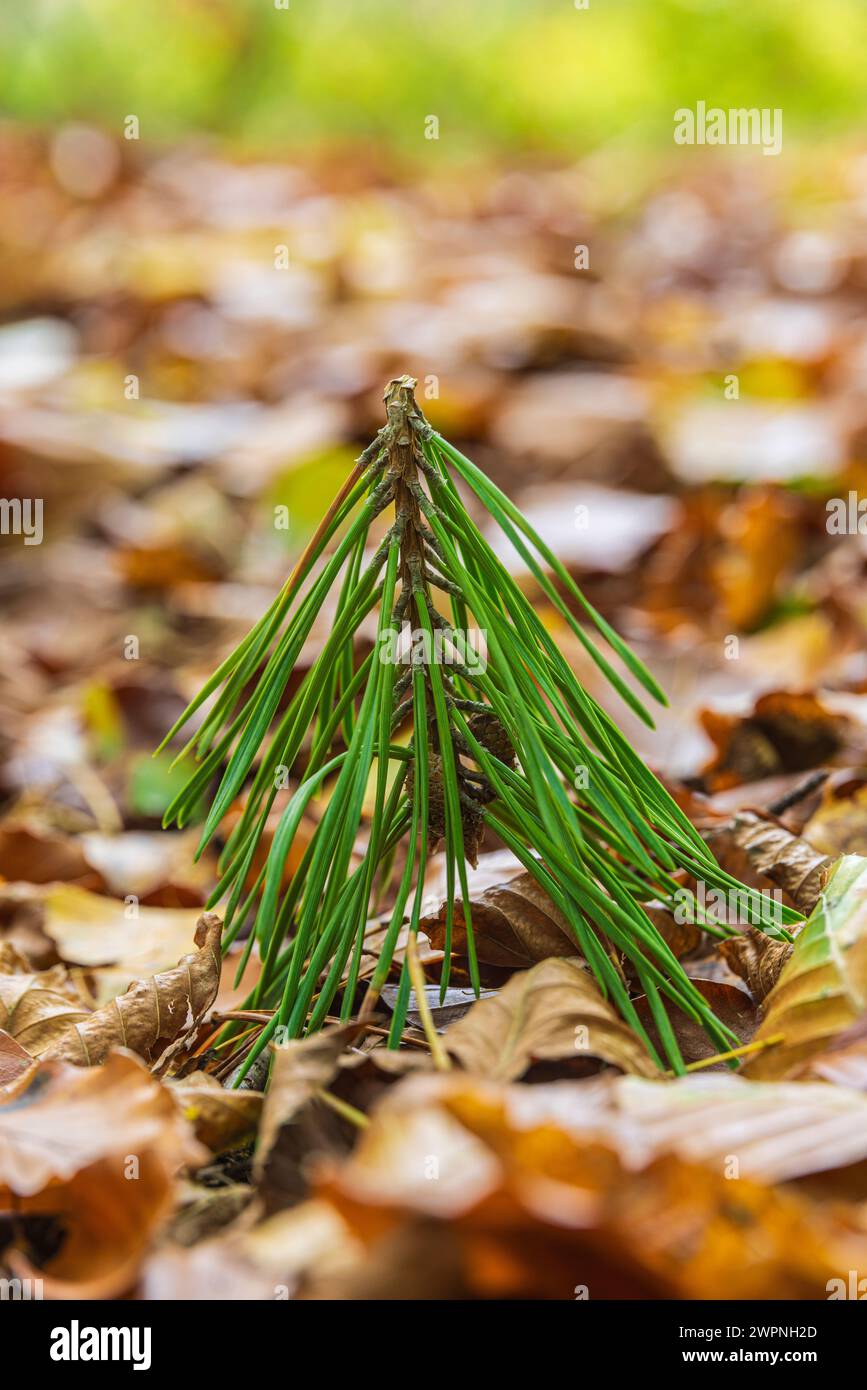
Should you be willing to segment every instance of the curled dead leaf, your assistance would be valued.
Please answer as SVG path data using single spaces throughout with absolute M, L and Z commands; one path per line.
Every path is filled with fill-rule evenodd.
M 735 818 L 734 835 L 736 843 L 746 852 L 755 871 L 771 880 L 786 892 L 796 907 L 807 915 L 812 911 L 826 881 L 833 861 L 825 855 L 819 853 L 804 839 L 793 834 L 778 822 L 765 819 L 750 811 L 743 811 Z
M 496 994 L 475 1004 L 467 1015 L 449 1028 L 444 1039 L 448 1052 L 469 1072 L 502 1080 L 513 1080 L 523 1075 L 535 1063 L 567 1062 L 585 1071 L 592 1061 L 607 1063 L 624 1071 L 648 1077 L 659 1073 L 640 1039 L 604 998 L 594 978 L 578 960 L 554 957 L 516 974 Z
M 718 942 L 718 950 L 734 973 L 744 980 L 756 1002 L 761 1003 L 774 987 L 784 966 L 792 954 L 792 944 L 770 938 L 758 929 L 751 926 L 738 935 Z
M 320 1091 L 328 1088 L 337 1072 L 340 1058 L 349 1044 L 365 1030 L 365 1023 L 355 1022 L 324 1029 L 307 1037 L 274 1048 L 270 1082 L 263 1107 L 254 1170 L 256 1181 L 266 1209 L 272 1211 L 295 1203 L 308 1193 L 308 1165 L 319 1154 L 348 1152 L 356 1136 L 353 1126 L 321 1100 Z
M 521 872 L 504 882 L 496 883 L 470 893 L 473 930 L 479 960 L 489 965 L 519 969 L 554 956 L 573 956 L 576 952 L 574 938 L 567 923 L 548 896 L 529 872 Z M 434 949 L 444 949 L 446 930 L 445 903 L 421 918 L 421 928 L 427 933 Z M 462 903 L 455 902 L 452 948 L 457 955 L 466 954 L 467 942 Z

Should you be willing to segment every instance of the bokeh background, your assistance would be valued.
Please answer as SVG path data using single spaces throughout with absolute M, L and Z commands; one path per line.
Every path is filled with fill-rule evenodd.
M 414 373 L 428 417 L 507 488 L 666 684 L 673 705 L 653 737 L 616 712 L 658 770 L 710 792 L 788 774 L 827 756 L 832 717 L 862 708 L 866 594 L 862 537 L 828 535 L 825 502 L 862 486 L 867 455 L 867 144 L 865 140 L 867 9 L 857 0 L 800 6 L 773 0 L 594 0 L 582 11 L 568 0 L 388 3 L 248 0 L 39 0 L 0 7 L 0 494 L 44 499 L 43 545 L 1 537 L 0 873 L 9 883 L 64 881 L 153 905 L 193 907 L 207 894 L 213 865 L 193 865 L 189 835 L 161 835 L 160 814 L 184 774 L 150 752 L 197 686 L 260 613 L 381 417 L 382 386 L 395 373 Z M 672 138 L 674 110 L 698 102 L 783 110 L 784 151 L 677 147 Z M 583 671 L 580 649 L 549 619 L 571 660 Z M 19 920 L 20 901 L 6 893 L 5 921 Z

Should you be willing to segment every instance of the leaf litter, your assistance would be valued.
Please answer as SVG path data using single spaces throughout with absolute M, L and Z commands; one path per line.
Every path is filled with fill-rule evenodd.
M 354 232 L 359 197 L 320 173 L 283 168 L 285 202 L 299 220 L 327 207 L 341 230 L 272 303 L 264 302 L 249 233 L 215 227 L 195 200 L 197 154 L 146 158 L 107 191 L 102 212 L 117 230 L 135 226 L 137 198 L 158 209 L 162 229 L 110 267 L 100 249 L 99 219 L 80 219 L 35 136 L 28 187 L 4 176 L 0 238 L 12 245 L 27 197 L 50 197 L 57 244 L 44 269 L 18 251 L 0 349 L 0 479 L 10 497 L 26 473 L 49 518 L 41 572 L 5 551 L 0 795 L 0 1191 L 18 1220 L 0 1224 L 0 1271 L 42 1276 L 47 1297 L 556 1297 L 592 1296 L 817 1298 L 843 1269 L 867 1270 L 867 1066 L 862 896 L 867 852 L 863 537 L 828 534 L 825 500 L 862 486 L 863 395 L 837 315 L 845 279 L 810 295 L 808 324 L 762 268 L 752 303 L 734 319 L 702 297 L 701 333 L 671 311 L 696 293 L 690 275 L 672 261 L 655 287 L 637 273 L 623 228 L 600 221 L 616 274 L 579 284 L 562 270 L 563 224 L 579 197 L 567 179 L 512 216 L 516 248 L 498 263 L 485 258 L 499 175 L 455 185 L 452 209 L 436 213 L 413 183 L 369 192 L 406 253 L 384 298 Z M 244 938 L 219 959 L 220 918 L 201 914 L 219 873 L 211 850 L 194 867 L 188 831 L 160 836 L 159 821 L 180 782 L 149 750 L 258 614 L 310 534 L 275 529 L 273 507 L 317 521 L 355 448 L 378 424 L 376 396 L 396 367 L 441 380 L 425 411 L 532 514 L 590 600 L 623 631 L 673 696 L 653 735 L 626 714 L 623 726 L 729 872 L 808 916 L 789 941 L 772 941 L 735 913 L 718 937 L 660 907 L 656 927 L 741 1043 L 741 1055 L 719 1061 L 672 1002 L 661 1020 L 612 942 L 609 959 L 648 1034 L 673 1029 L 689 1072 L 677 1078 L 647 1072 L 647 1052 L 595 983 L 556 906 L 517 860 L 485 842 L 467 880 L 485 997 L 474 1001 L 461 903 L 453 923 L 451 992 L 441 1008 L 434 988 L 446 944 L 445 883 L 432 874 L 419 916 L 427 1013 L 413 994 L 401 1048 L 385 1047 L 400 976 L 393 970 L 375 1011 L 272 1049 L 255 1085 L 229 1085 L 273 1010 L 244 1005 L 256 972 L 235 984 Z M 708 314 L 748 378 L 788 384 L 735 418 L 706 394 L 718 366 Z M 605 699 L 582 650 L 518 557 L 512 576 L 591 695 Z M 389 888 L 365 932 L 358 979 L 375 973 L 390 917 Z M 147 356 L 143 409 L 121 408 L 126 351 Z M 298 658 L 302 678 L 329 637 L 328 612 Z M 725 223 L 718 191 L 698 183 L 689 193 Z M 207 176 L 230 187 L 243 171 L 214 157 Z M 708 252 L 699 274 L 722 289 L 728 271 Z M 445 263 L 446 226 L 466 247 L 467 262 Z M 270 208 L 252 199 L 249 222 L 271 238 Z M 785 268 L 786 232 L 763 232 Z M 123 641 L 138 633 L 147 661 L 129 660 Z M 442 1043 L 449 1074 L 436 1073 L 431 1028 Z M 144 1176 L 129 1184 L 122 1163 L 133 1153 Z M 394 959 L 399 971 L 410 936 L 403 920 Z M 226 835 L 244 814 L 240 797 L 225 816 Z M 592 544 L 582 545 L 583 518 L 597 516 Z M 722 655 L 729 635 L 741 643 L 736 664 Z

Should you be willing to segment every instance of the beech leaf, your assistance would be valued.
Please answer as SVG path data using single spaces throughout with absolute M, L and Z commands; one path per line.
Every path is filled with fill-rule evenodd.
M 112 1048 L 125 1047 L 151 1063 L 155 1062 L 170 1044 L 179 1042 L 195 1028 L 207 1012 L 216 997 L 221 973 L 220 940 L 222 921 L 215 913 L 205 913 L 200 917 L 195 934 L 196 951 L 182 958 L 175 968 L 131 984 L 126 992 L 108 1005 L 75 1021 L 66 1020 L 37 1054 L 44 1059 L 59 1059 L 85 1066 L 93 1066 L 103 1062 Z
M 239 1147 L 256 1132 L 262 1108 L 263 1096 L 260 1092 L 244 1089 L 226 1089 L 210 1074 L 200 1071 L 168 1083 L 169 1092 L 178 1104 L 184 1117 L 193 1126 L 197 1139 L 215 1154 Z
M 354 1138 L 353 1127 L 319 1098 L 320 1091 L 329 1087 L 338 1070 L 340 1059 L 346 1048 L 366 1028 L 363 1023 L 354 1022 L 324 1029 L 305 1038 L 293 1040 L 274 1048 L 271 1075 L 262 1113 L 255 1163 L 255 1176 L 267 1210 L 272 1211 L 298 1202 L 307 1192 L 307 1163 L 316 1153 L 347 1153 Z
M 101 1067 L 84 1070 L 58 1062 L 35 1066 L 28 1085 L 0 1107 L 0 1207 L 14 1206 L 19 1215 L 51 1213 L 65 1236 L 56 1255 L 44 1262 L 46 1296 L 115 1298 L 131 1286 L 144 1252 L 161 1223 L 169 1217 L 175 1194 L 175 1174 L 183 1165 L 201 1163 L 206 1156 L 178 1112 L 168 1092 L 134 1056 L 114 1052 Z M 12 1263 L 20 1263 L 13 1249 Z
M 867 1238 L 841 1215 L 795 1193 L 768 1186 L 743 1172 L 734 1185 L 721 1165 L 691 1160 L 666 1143 L 656 1158 L 626 1157 L 600 1124 L 596 1131 L 569 1119 L 572 1099 L 611 1088 L 638 1088 L 661 1106 L 677 1084 L 630 1079 L 505 1087 L 454 1074 L 406 1081 L 379 1106 L 349 1160 L 320 1172 L 319 1191 L 367 1245 L 372 1262 L 384 1239 L 425 1232 L 438 1243 L 424 1255 L 431 1268 L 449 1264 L 443 1255 L 455 1251 L 453 1297 L 562 1298 L 574 1289 L 576 1275 L 595 1297 L 759 1298 L 825 1298 L 828 1280 L 849 1268 L 860 1269 L 867 1255 Z M 681 1124 L 682 1131 L 710 1121 L 714 1102 L 707 1103 Z M 756 1138 L 763 1115 L 760 1089 L 741 1082 L 740 1091 L 753 1093 Z M 436 1158 L 438 1182 L 430 1181 L 432 1155 Z M 714 1084 L 736 1078 L 712 1077 Z
M 44 971 L 32 971 L 23 957 L 8 942 L 0 945 L 0 1027 L 33 1057 L 38 1057 L 48 1049 L 57 1037 L 65 1035 L 90 1016 L 91 1010 L 87 1001 L 82 997 L 64 965 L 55 965 Z
M 534 1062 L 585 1062 L 592 1057 L 627 1072 L 648 1076 L 659 1074 L 641 1041 L 603 997 L 595 980 L 579 960 L 554 957 L 538 964 L 531 969 L 514 975 L 497 994 L 474 1005 L 466 1016 L 450 1027 L 445 1038 L 447 1050 L 467 1071 L 502 1080 L 513 1080 L 523 1075 Z
M 817 852 L 805 839 L 795 835 L 776 821 L 763 818 L 751 811 L 743 811 L 736 817 L 734 835 L 735 843 L 746 852 L 754 869 L 784 890 L 799 910 L 808 913 L 812 911 L 830 871 L 832 860 L 825 855 Z
M 812 914 L 797 937 L 792 954 L 765 1002 L 765 1017 L 754 1039 L 757 1043 L 781 1034 L 784 1041 L 749 1058 L 742 1070 L 753 1078 L 778 1079 L 790 1075 L 796 1068 L 827 1049 L 836 1037 L 857 1022 L 867 1009 L 867 859 L 853 855 L 839 859 Z

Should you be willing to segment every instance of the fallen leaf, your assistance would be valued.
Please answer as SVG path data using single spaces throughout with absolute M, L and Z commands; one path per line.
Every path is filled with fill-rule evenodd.
M 867 1006 L 867 861 L 859 856 L 845 856 L 836 863 L 815 909 L 796 939 L 793 952 L 765 1003 L 765 1018 L 755 1037 L 756 1043 L 780 1034 L 784 1041 L 749 1058 L 744 1067 L 745 1074 L 759 1079 L 777 1079 L 790 1075 L 795 1068 L 826 1049 L 829 1043 L 860 1019 Z
M 803 836 L 815 850 L 832 858 L 851 853 L 867 853 L 867 783 L 862 776 L 840 774 L 827 780 L 821 803 L 802 831 Z
M 470 987 L 447 987 L 441 1003 L 441 992 L 438 984 L 425 985 L 425 994 L 432 1022 L 438 1031 L 442 1031 L 463 1018 L 477 1002 L 476 992 Z M 414 990 L 410 990 L 406 1013 L 406 1024 L 419 1030 L 422 1026 L 422 1020 Z M 387 985 L 382 990 L 380 1001 L 383 1006 L 393 1012 L 400 995 L 400 985 Z M 481 989 L 479 999 L 493 997 L 495 991 L 491 989 Z
M 741 1045 L 750 1042 L 758 1025 L 759 1018 L 756 1006 L 747 993 L 735 985 L 708 979 L 693 977 L 692 981 L 719 1020 L 735 1033 Z M 684 1062 L 688 1065 L 715 1056 L 721 1048 L 710 1040 L 702 1025 L 681 1010 L 663 995 L 661 1001 L 672 1028 Z M 647 997 L 642 995 L 634 1001 L 635 1008 L 661 1058 L 666 1054 Z M 726 1070 L 726 1064 L 718 1061 L 711 1070 Z
M 153 1064 L 169 1046 L 187 1037 L 202 1019 L 214 1001 L 219 983 L 221 965 L 220 950 L 221 919 L 214 913 L 205 913 L 199 919 L 194 940 L 199 949 L 182 958 L 176 967 L 145 980 L 136 981 L 112 1003 L 74 1022 L 62 1018 L 48 1039 L 41 1038 L 38 1054 L 43 1059 L 60 1059 L 91 1068 L 103 1061 L 113 1047 L 126 1047 Z
M 194 857 L 199 835 L 196 831 L 175 833 L 132 831 L 114 835 L 93 832 L 80 836 L 81 848 L 89 866 L 100 874 L 107 894 L 125 899 L 134 895 L 139 901 L 143 917 L 158 905 L 167 907 L 201 907 L 209 892 L 209 863 L 205 857 L 196 864 Z
M 7 1032 L 0 1030 L 0 1095 L 4 1094 L 9 1095 L 20 1087 L 23 1078 L 38 1064 L 22 1046 Z
M 705 730 L 716 746 L 716 756 L 702 773 L 706 789 L 713 791 L 787 771 L 800 771 L 826 763 L 852 742 L 851 721 L 825 708 L 814 695 L 775 691 L 760 696 L 750 714 L 742 717 L 705 710 L 701 717 Z
M 201 914 L 201 908 L 168 909 L 142 906 L 102 896 L 68 884 L 55 884 L 44 893 L 42 930 L 55 944 L 62 961 L 87 968 L 94 982 L 96 1004 L 106 1004 L 127 987 L 129 980 L 155 974 L 164 970 L 183 955 L 194 933 Z
M 383 1241 L 401 1231 L 426 1232 L 456 1249 L 460 1287 L 452 1296 L 574 1299 L 580 1287 L 584 1297 L 825 1298 L 827 1281 L 842 1269 L 861 1267 L 867 1257 L 867 1238 L 848 1221 L 791 1192 L 777 1190 L 743 1175 L 735 1186 L 721 1171 L 668 1152 L 645 1163 L 627 1165 L 613 1145 L 587 1131 L 570 1132 L 553 1097 L 608 1086 L 600 1081 L 506 1088 L 455 1076 L 404 1084 L 380 1106 L 349 1160 L 322 1168 L 317 1188 L 367 1246 L 374 1266 Z M 671 1085 L 620 1077 L 615 1082 L 666 1094 Z M 534 1101 L 548 1113 L 526 1111 Z
M 522 869 L 520 862 L 507 850 L 480 856 L 478 867 L 467 875 L 474 937 L 479 962 L 501 969 L 522 969 L 555 956 L 570 957 L 577 953 L 574 935 L 566 920 L 532 874 Z M 645 903 L 646 912 L 674 954 L 680 957 L 696 949 L 702 940 L 701 928 L 692 923 L 680 923 L 661 903 Z M 441 890 L 436 895 L 427 888 L 420 922 L 435 949 L 442 952 L 445 944 L 446 906 Z M 462 956 L 468 952 L 462 900 L 455 901 L 452 942 L 452 954 Z
M 198 1140 L 214 1153 L 218 1153 L 240 1147 L 256 1133 L 265 1097 L 259 1092 L 243 1089 L 225 1089 L 215 1077 L 199 1070 L 182 1079 L 167 1082 L 169 1091 L 178 1104 L 185 1118 L 192 1126 Z
M 490 965 L 519 969 L 554 956 L 574 956 L 575 942 L 567 922 L 530 872 L 520 872 L 506 882 L 499 882 L 477 891 L 469 888 L 474 938 L 479 960 Z M 436 950 L 444 949 L 446 916 L 444 901 L 435 911 L 422 916 L 420 924 Z M 455 901 L 452 944 L 454 954 L 466 954 L 467 942 L 462 902 Z
M 867 1016 L 863 1016 L 857 1023 L 833 1040 L 826 1050 L 811 1058 L 804 1066 L 793 1073 L 793 1078 L 828 1082 L 836 1086 L 841 1086 L 867 1093 Z
M 755 871 L 775 883 L 786 892 L 794 905 L 805 914 L 812 912 L 828 876 L 832 861 L 826 855 L 819 853 L 804 839 L 793 834 L 776 821 L 765 819 L 751 811 L 744 811 L 735 816 L 733 830 L 735 842 L 747 855 Z
M 792 944 L 770 938 L 757 928 L 745 928 L 739 935 L 718 942 L 718 950 L 734 973 L 744 980 L 755 1001 L 761 1004 L 776 984 L 784 966 L 792 953 Z
M 668 1153 L 709 1166 L 720 1176 L 745 1178 L 764 1183 L 790 1182 L 828 1171 L 858 1167 L 862 1188 L 867 1192 L 867 1098 L 826 1086 L 787 1082 L 755 1082 L 728 1071 L 684 1076 L 665 1082 L 611 1075 L 586 1083 L 565 1082 L 508 1091 L 508 1107 L 512 1122 L 521 1128 L 556 1123 L 577 1140 L 598 1138 L 614 1147 L 628 1168 L 638 1168 Z
M 72 880 L 89 881 L 92 886 L 98 886 L 99 878 L 87 861 L 80 840 L 34 824 L 7 822 L 0 830 L 0 876 L 34 884 L 44 884 L 56 880 L 68 881 Z
M 357 1134 L 353 1126 L 318 1097 L 320 1091 L 328 1088 L 337 1072 L 341 1055 L 350 1043 L 364 1031 L 365 1024 L 355 1022 L 324 1029 L 303 1039 L 293 1040 L 274 1048 L 270 1081 L 263 1107 L 255 1160 L 254 1176 L 266 1210 L 271 1211 L 294 1204 L 308 1193 L 308 1166 L 318 1154 L 348 1152 Z
M 477 1002 L 466 1016 L 448 1029 L 445 1040 L 448 1052 L 468 1072 L 501 1080 L 515 1080 L 537 1063 L 567 1063 L 585 1070 L 592 1059 L 638 1075 L 653 1076 L 658 1071 L 639 1038 L 604 998 L 594 978 L 578 960 L 553 957 L 514 975 L 494 997 Z
M 0 945 L 0 1026 L 34 1057 L 40 1056 L 58 1035 L 66 1032 L 90 1016 L 90 1004 L 82 996 L 65 966 L 57 965 L 40 972 L 32 972 L 23 958 L 8 942 Z
M 37 1266 L 48 1297 L 117 1297 L 131 1286 L 148 1245 L 169 1214 L 174 1198 L 175 1174 L 183 1165 L 200 1163 L 206 1151 L 197 1144 L 165 1088 L 132 1055 L 114 1052 L 100 1068 L 82 1070 L 57 1062 L 38 1066 L 28 1087 L 0 1108 L 0 1200 L 23 1214 L 50 1213 L 63 1229 L 60 1251 Z
M 0 884 L 0 945 L 9 944 L 23 956 L 32 970 L 41 970 L 57 963 L 59 959 L 55 944 L 43 931 L 44 910 L 42 904 L 42 890 L 28 883 Z

